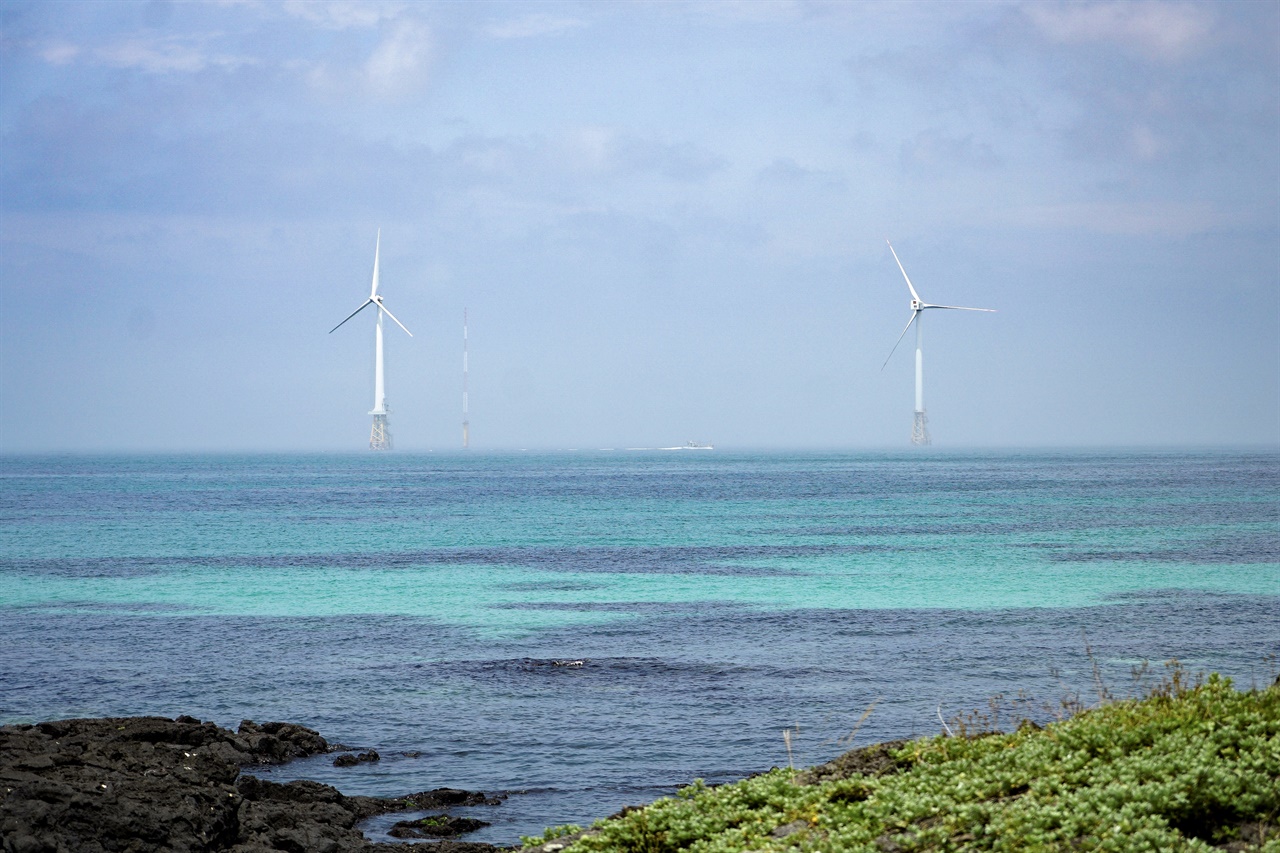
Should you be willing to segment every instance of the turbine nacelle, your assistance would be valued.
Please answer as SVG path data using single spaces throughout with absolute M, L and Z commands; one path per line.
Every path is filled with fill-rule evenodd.
M 379 279 L 380 233 L 379 229 L 375 250 L 375 259 L 370 297 L 342 321 L 330 330 L 330 334 L 351 319 L 371 304 L 376 305 L 380 312 L 384 312 L 412 338 L 412 333 L 384 306 L 382 295 L 378 294 Z
M 376 296 L 368 299 L 342 321 L 330 330 L 331 333 L 361 312 L 370 305 L 376 305 L 380 312 L 384 313 L 389 317 L 407 333 L 412 337 L 412 333 L 386 308 L 382 301 L 382 296 Z
M 907 332 L 923 311 L 929 309 L 961 310 L 990 312 L 994 313 L 995 309 L 930 304 L 923 301 L 915 290 L 906 272 L 890 242 L 886 241 L 900 270 L 903 275 L 912 297 L 910 304 L 912 313 L 907 323 L 882 366 L 882 371 Z

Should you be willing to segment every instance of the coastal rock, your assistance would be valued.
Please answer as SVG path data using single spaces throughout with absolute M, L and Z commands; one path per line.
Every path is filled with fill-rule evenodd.
M 593 829 L 587 829 L 564 835 L 548 841 L 537 842 L 532 846 L 523 848 L 522 853 L 560 853 L 577 840 L 588 837 L 598 835 L 600 831 Z
M 341 755 L 334 759 L 333 764 L 336 767 L 342 767 L 355 766 L 361 763 L 374 762 L 380 761 L 380 755 L 374 750 L 370 750 L 357 754 L 348 754 Z
M 808 785 L 849 778 L 855 775 L 874 776 L 892 775 L 907 766 L 891 754 L 906 744 L 906 740 L 895 740 L 851 750 L 824 764 L 813 767 L 798 774 L 795 779 L 797 784 Z
M 446 815 L 432 815 L 421 818 L 396 822 L 388 831 L 388 835 L 397 838 L 429 838 L 433 839 L 454 837 L 490 825 L 486 822 L 470 818 L 453 817 Z
M 770 833 L 770 837 L 780 839 L 805 830 L 809 828 L 809 823 L 802 819 L 798 819 L 787 824 L 777 827 Z
M 275 850 L 345 853 L 403 850 L 403 846 L 368 842 L 356 825 L 372 815 L 466 804 L 498 803 L 500 798 L 446 788 L 395 799 L 348 797 L 330 786 L 304 780 L 282 784 L 239 774 L 243 766 L 281 762 L 329 750 L 326 740 L 313 730 L 293 724 L 243 722 L 235 733 L 191 717 L 142 717 L 69 720 L 0 727 L 0 848 L 7 853 L 92 853 L 125 850 L 135 853 L 232 851 L 240 853 Z M 442 841 L 435 853 L 477 853 L 499 849 L 489 845 Z
M 237 739 L 247 744 L 256 761 L 263 763 L 282 763 L 289 760 L 330 751 L 325 739 L 313 730 L 296 724 L 280 722 L 271 722 L 259 725 L 250 720 L 243 720 L 238 728 Z

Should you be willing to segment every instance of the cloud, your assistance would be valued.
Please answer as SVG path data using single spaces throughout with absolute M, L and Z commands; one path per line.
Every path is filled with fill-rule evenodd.
M 732 22 L 769 23 L 790 22 L 803 17 L 814 10 L 813 4 L 803 4 L 794 0 L 698 0 L 688 5 L 690 9 L 697 13 L 711 17 L 721 18 Z
M 195 73 L 210 67 L 230 69 L 257 63 L 253 58 L 210 52 L 200 44 L 178 38 L 140 39 L 129 40 L 94 51 L 94 57 L 103 64 L 119 68 L 131 68 L 150 73 L 167 73 L 176 72 Z
M 922 170 L 949 169 L 956 166 L 981 169 L 987 169 L 999 165 L 1000 161 L 991 146 L 985 143 L 975 142 L 972 134 L 961 137 L 948 137 L 936 129 L 927 129 L 917 134 L 914 138 L 903 143 L 900 150 L 899 164 L 907 171 Z
M 1064 3 L 1055 5 L 1035 3 L 1026 6 L 1023 11 L 1040 32 L 1053 41 L 1064 44 L 1111 43 L 1134 50 L 1151 59 L 1172 62 L 1194 55 L 1206 47 L 1213 33 L 1213 22 L 1207 5 L 1148 0 L 1143 2 Z
M 39 52 L 40 56 L 47 62 L 54 65 L 67 65 L 76 59 L 82 51 L 78 46 L 65 41 L 57 41 L 45 45 Z
M 49 64 L 63 66 L 79 61 L 123 69 L 132 69 L 154 74 L 183 73 L 196 73 L 212 67 L 229 70 L 260 63 L 255 58 L 210 50 L 206 43 L 217 37 L 209 34 L 187 37 L 172 36 L 162 37 L 141 36 L 90 49 L 62 40 L 49 42 L 37 50 L 38 55 Z
M 432 55 L 431 32 L 425 25 L 410 19 L 404 19 L 395 23 L 388 34 L 377 46 L 366 63 L 364 71 L 369 85 L 374 90 L 388 95 L 416 89 L 426 83 Z
M 624 174 L 644 173 L 657 174 L 672 180 L 684 182 L 702 181 L 725 166 L 725 160 L 715 153 L 688 142 L 671 144 L 618 132 L 610 128 L 593 126 L 581 128 L 568 137 L 569 154 L 581 168 L 601 173 Z
M 348 216 L 374 210 L 390 213 L 420 210 L 439 186 L 434 155 L 426 146 L 372 142 L 324 129 L 313 122 L 228 122 L 173 135 L 156 117 L 173 111 L 171 103 L 136 102 L 107 109 L 80 107 L 63 99 L 43 98 L 26 108 L 6 130 L 1 142 L 11 155 L 0 161 L 0 193 L 8 211 L 49 212 L 146 212 L 168 215 L 211 215 L 235 218 L 265 214 L 279 218 L 324 216 L 339 208 Z
M 778 185 L 835 189 L 841 189 L 847 186 L 847 182 L 841 175 L 825 170 L 808 168 L 801 165 L 791 158 L 777 158 L 757 173 L 758 179 L 763 182 Z
M 587 26 L 586 22 L 577 18 L 567 18 L 538 13 L 524 16 L 520 18 L 488 24 L 485 31 L 491 38 L 504 39 L 528 38 L 548 35 L 557 35 Z
M 1159 136 L 1147 124 L 1136 124 L 1129 131 L 1129 146 L 1136 158 L 1142 161 L 1151 161 L 1157 159 L 1167 151 L 1169 147 L 1168 142 Z
M 484 180 L 509 179 L 520 174 L 522 169 L 530 167 L 530 153 L 527 147 L 510 140 L 480 137 L 467 137 L 452 143 L 447 152 L 450 159 L 456 166 L 456 173 L 468 182 L 478 182 Z
M 1121 201 L 1112 202 L 1099 201 L 1038 205 L 1010 208 L 1006 212 L 1008 225 L 1041 229 L 1064 229 L 1096 234 L 1182 238 L 1247 224 L 1248 216 L 1227 213 L 1208 203 Z M 1002 214 L 992 214 L 998 221 Z
M 337 30 L 376 28 L 383 20 L 399 17 L 406 5 L 399 2 L 375 2 L 365 0 L 286 0 L 282 8 L 289 15 L 325 29 Z
M 301 61 L 287 64 L 294 69 L 301 69 L 312 88 L 321 93 L 340 98 L 369 94 L 392 100 L 420 91 L 427 86 L 434 57 L 432 32 L 426 24 L 411 18 L 404 18 L 383 23 L 381 36 L 363 61 L 342 63 Z

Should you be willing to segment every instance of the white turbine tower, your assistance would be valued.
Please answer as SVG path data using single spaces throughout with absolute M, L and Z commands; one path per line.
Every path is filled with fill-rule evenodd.
M 882 367 L 882 371 L 913 322 L 916 326 L 915 386 L 915 405 L 912 443 L 918 445 L 929 445 L 931 441 L 928 430 L 923 398 L 922 314 L 925 310 L 934 309 L 961 310 L 995 312 L 995 309 L 929 304 L 920 299 L 890 243 L 889 248 L 903 275 L 912 296 L 911 305 L 912 314 Z
M 380 230 L 379 228 L 376 244 L 371 293 L 366 301 L 330 331 L 330 334 L 372 304 L 377 306 L 378 311 L 376 323 L 375 346 L 375 382 L 374 407 L 369 414 L 373 416 L 370 444 L 371 450 L 391 450 L 391 439 L 387 424 L 388 409 L 386 403 L 384 378 L 383 325 L 384 314 L 391 319 L 412 337 L 412 333 L 383 305 L 383 297 L 378 294 L 379 279 Z

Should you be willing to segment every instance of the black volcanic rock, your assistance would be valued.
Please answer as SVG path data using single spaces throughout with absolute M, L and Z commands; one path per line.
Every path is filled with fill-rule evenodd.
M 262 763 L 282 763 L 292 759 L 330 751 L 325 739 L 313 730 L 296 724 L 280 722 L 271 722 L 260 725 L 244 719 L 237 730 L 237 740 L 246 744 L 248 752 L 255 756 L 255 761 Z
M 356 827 L 359 821 L 375 814 L 500 800 L 477 793 L 442 789 L 395 799 L 348 797 L 330 786 L 304 780 L 282 784 L 238 774 L 245 765 L 275 763 L 327 751 L 329 745 L 317 732 L 295 724 L 243 722 L 235 733 L 190 717 L 141 717 L 72 720 L 0 727 L 0 849 L 7 853 L 69 853 L 189 851 L 340 853 L 404 850 L 403 846 L 369 842 Z M 443 841 L 435 853 L 497 850 L 489 845 Z
M 341 755 L 334 759 L 333 764 L 336 767 L 343 767 L 354 766 L 360 763 L 373 762 L 380 761 L 380 755 L 374 750 L 368 750 L 357 755 L 348 753 Z
M 417 819 L 401 821 L 394 824 L 388 832 L 390 836 L 398 838 L 433 839 L 456 837 L 461 834 L 473 831 L 489 824 L 475 819 L 440 815 L 433 815 Z

